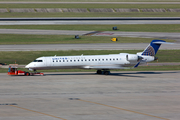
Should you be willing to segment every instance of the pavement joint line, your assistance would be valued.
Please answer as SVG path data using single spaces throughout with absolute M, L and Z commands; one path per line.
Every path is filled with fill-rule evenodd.
M 14 107 L 25 110 L 37 113 L 48 116 L 55 118 L 57 118 L 63 120 L 68 120 L 66 119 L 52 115 L 40 112 L 32 110 L 25 108 L 23 108 L 18 106 L 12 105 L 8 105 Z
M 159 117 L 160 116 L 156 116 L 144 113 L 139 112 L 126 109 L 112 106 L 108 105 L 95 102 L 85 100 L 79 99 L 79 101 L 81 101 L 95 104 L 104 106 L 113 108 L 121 110 L 130 112 L 139 114 L 143 115 L 157 118 L 165 120 L 169 120 L 170 119 Z

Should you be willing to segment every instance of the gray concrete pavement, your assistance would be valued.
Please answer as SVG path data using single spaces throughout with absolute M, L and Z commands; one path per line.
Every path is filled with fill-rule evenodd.
M 148 38 L 152 38 L 167 39 L 180 39 L 180 35 L 179 33 L 175 33 L 159 32 L 121 32 L 117 31 L 119 32 L 111 31 L 105 31 L 103 32 L 94 34 L 94 36 L 115 36 L 119 37 L 117 36 L 124 37 L 135 37 Z
M 93 24 L 97 24 L 104 25 L 104 24 L 108 25 L 125 24 L 180 24 L 180 20 L 108 20 L 100 21 L 96 20 L 92 21 L 88 20 L 90 21 L 84 20 L 76 20 L 66 21 L 60 20 L 54 21 L 50 21 L 46 20 L 48 21 L 0 21 L 0 25 L 75 25 L 73 24 L 77 25 L 81 25 L 86 24 L 86 25 Z
M 91 34 L 94 36 L 104 36 L 121 37 L 134 37 L 151 38 L 168 39 L 180 39 L 180 35 L 179 33 L 175 33 L 159 32 L 123 32 L 117 31 L 119 32 L 115 31 L 103 31 L 105 32 L 101 31 L 103 32 L 99 32 L 95 34 Z M 29 29 L 0 29 L 0 34 L 24 34 L 41 35 L 84 35 L 90 33 L 94 32 L 92 31 L 85 31 L 69 30 L 45 30 Z
M 140 50 L 145 49 L 148 44 L 149 43 L 100 43 L 98 44 L 47 44 L 27 45 L 0 45 L 0 51 L 37 51 L 35 50 L 43 51 L 48 50 L 46 51 L 57 50 L 130 50 L 128 49 Z M 178 42 L 172 45 L 168 45 L 164 44 L 160 49 L 180 49 L 180 34 L 178 33 L 169 33 L 157 32 L 159 33 L 153 32 L 122 32 L 110 31 L 107 31 L 103 32 L 99 32 L 93 35 L 96 36 L 102 36 L 121 37 L 139 37 L 148 38 L 167 39 L 174 39 Z M 18 29 L 0 29 L 0 34 L 27 34 L 50 35 L 82 35 L 87 34 L 92 32 L 94 31 L 83 31 L 55 30 L 38 30 Z
M 145 49 L 148 45 L 150 43 L 99 43 L 95 44 L 39 44 L 33 45 L 35 44 L 29 45 L 0 45 L 0 51 L 42 51 L 65 50 L 140 50 L 140 52 Z M 169 44 L 164 44 L 160 47 L 161 51 L 163 49 L 171 50 L 172 49 L 180 49 L 180 43 L 176 43 L 175 44 L 167 45 Z
M 53 21 L 58 21 L 56 20 L 65 21 L 80 20 L 88 20 L 92 21 L 96 20 L 100 21 L 99 20 L 103 21 L 106 20 L 112 21 L 111 20 L 113 21 L 118 20 L 180 20 L 180 17 L 32 17 L 34 18 L 30 17 L 22 17 L 24 18 L 20 17 L 15 18 L 13 17 L 9 17 L 7 18 L 0 18 L 0 21 L 48 21 L 46 20 Z M 65 9 L 67 9 L 66 7 Z
M 94 32 L 92 31 L 81 31 L 75 30 L 77 31 L 73 30 L 45 30 L 29 29 L 0 29 L 0 34 L 25 34 L 40 35 L 82 35 L 90 32 Z
M 78 24 L 76 25 L 91 24 L 114 24 L 112 25 L 119 24 L 180 24 L 180 17 L 50 17 L 52 18 L 44 17 L 37 17 L 31 18 L 25 17 L 27 18 L 0 18 L 0 25 L 61 25 L 61 24 L 65 25 Z M 33 9 L 28 9 L 31 10 Z
M 151 71 L 127 72 L 123 71 L 121 72 L 111 72 L 111 75 L 106 76 L 102 75 L 97 75 L 91 72 L 79 72 L 45 73 L 45 76 L 8 76 L 4 73 L 0 73 L 0 90 L 1 88 L 0 97 L 0 120 L 33 120 L 37 119 L 42 120 L 58 120 L 56 119 L 65 120 L 139 120 L 180 120 L 180 83 L 179 79 L 180 75 L 180 71 Z

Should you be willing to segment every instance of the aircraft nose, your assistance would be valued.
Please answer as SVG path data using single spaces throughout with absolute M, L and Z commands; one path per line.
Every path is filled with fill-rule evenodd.
M 29 68 L 29 64 L 25 66 L 25 68 Z

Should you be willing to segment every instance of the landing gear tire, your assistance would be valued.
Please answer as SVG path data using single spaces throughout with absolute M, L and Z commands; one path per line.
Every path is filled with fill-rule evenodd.
M 97 74 L 102 74 L 102 71 L 101 70 L 97 70 Z
M 110 71 L 104 71 L 104 75 L 109 75 L 110 73 Z

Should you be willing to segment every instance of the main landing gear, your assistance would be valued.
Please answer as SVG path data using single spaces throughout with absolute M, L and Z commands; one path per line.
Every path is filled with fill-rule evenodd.
M 97 74 L 101 74 L 108 75 L 110 74 L 110 71 L 106 70 L 101 71 L 103 70 L 97 70 Z

